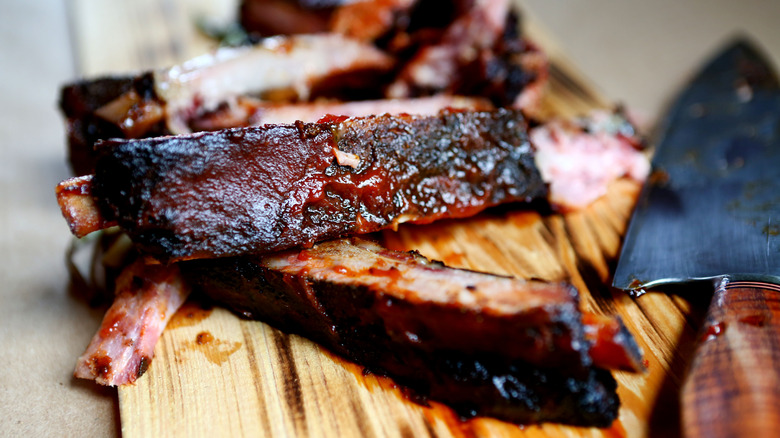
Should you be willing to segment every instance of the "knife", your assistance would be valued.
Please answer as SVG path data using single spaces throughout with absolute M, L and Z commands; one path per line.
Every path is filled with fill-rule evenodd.
M 681 393 L 682 429 L 687 437 L 780 437 L 780 89 L 776 75 L 756 49 L 746 40 L 738 40 L 713 58 L 698 74 L 676 100 L 663 123 L 653 160 L 653 171 L 637 201 L 624 242 L 612 286 L 639 294 L 646 290 L 671 284 L 699 290 L 702 282 L 711 282 L 714 293 Z

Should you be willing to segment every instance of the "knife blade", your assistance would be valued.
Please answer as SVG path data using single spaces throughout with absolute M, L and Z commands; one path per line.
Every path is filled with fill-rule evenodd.
M 640 196 L 630 222 L 613 279 L 613 286 L 640 294 L 646 290 L 663 285 L 710 281 L 715 291 L 681 392 L 682 428 L 686 436 L 780 436 L 780 85 L 771 67 L 749 41 L 739 39 L 709 61 L 676 100 L 663 123 L 653 159 L 653 171 Z

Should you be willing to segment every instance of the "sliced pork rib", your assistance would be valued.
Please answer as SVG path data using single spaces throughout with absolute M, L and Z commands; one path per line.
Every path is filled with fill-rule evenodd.
M 547 184 L 552 190 L 549 198 L 558 208 L 580 209 L 605 193 L 610 181 L 625 176 L 643 181 L 650 167 L 629 124 L 618 115 L 604 115 L 606 121 L 578 124 L 555 121 L 532 129 L 533 144 L 528 142 L 526 121 L 518 111 L 500 109 L 490 112 L 445 110 L 436 116 L 382 116 L 359 118 L 335 118 L 319 123 L 282 124 L 162 138 L 126 141 L 113 140 L 101 142 L 96 176 L 64 181 L 57 188 L 58 200 L 72 231 L 80 236 L 117 222 L 144 251 L 167 261 L 270 252 L 349 235 L 373 232 L 405 222 L 427 223 L 438 219 L 467 217 L 493 205 L 509 202 L 524 202 L 548 197 Z
M 602 333 L 604 327 L 623 326 L 617 319 L 600 317 L 586 330 L 575 290 L 570 285 L 530 281 L 450 268 L 414 253 L 395 252 L 362 239 L 345 239 L 320 243 L 309 249 L 289 251 L 270 255 L 181 262 L 181 271 L 212 298 L 244 316 L 260 319 L 289 332 L 301 334 L 377 372 L 385 373 L 431 397 L 445 402 L 466 413 L 496 416 L 518 422 L 559 421 L 581 424 L 608 424 L 615 415 L 617 401 L 609 374 L 594 370 L 590 350 L 597 340 L 602 355 L 601 362 L 636 371 L 641 354 L 629 334 L 621 338 Z
M 641 352 L 619 318 L 579 313 L 576 291 L 568 284 L 524 280 L 447 267 L 413 252 L 392 251 L 370 241 L 354 238 L 325 242 L 308 249 L 288 251 L 270 255 L 190 261 L 168 266 L 146 264 L 139 259 L 126 267 L 117 280 L 115 300 L 93 340 L 77 364 L 75 375 L 107 386 L 131 383 L 150 366 L 154 347 L 166 323 L 189 294 L 189 282 L 244 317 L 258 318 L 290 333 L 299 333 L 374 371 L 388 375 L 417 391 L 418 395 L 449 403 L 463 415 L 490 415 L 516 422 L 554 421 L 605 426 L 615 414 L 614 382 L 603 370 L 643 371 Z
M 219 261 L 188 262 L 180 265 L 203 282 L 207 274 L 192 271 L 217 266 L 257 266 L 254 272 L 270 283 L 299 289 L 299 306 L 305 304 L 312 308 L 307 311 L 322 311 L 327 306 L 336 313 L 335 318 L 350 318 L 370 326 L 380 320 L 388 341 L 409 348 L 423 349 L 427 351 L 451 350 L 469 354 L 493 354 L 509 360 L 522 360 L 539 366 L 575 369 L 592 365 L 606 369 L 642 370 L 639 350 L 619 319 L 588 314 L 586 318 L 580 314 L 577 291 L 569 284 L 532 281 L 448 267 L 440 262 L 430 261 L 418 253 L 393 251 L 367 240 L 352 237 L 320 243 L 309 249 L 285 251 L 264 256 L 248 256 L 223 263 Z M 260 304 L 258 300 L 275 300 L 278 295 L 255 297 L 253 292 L 228 288 L 223 291 L 211 289 L 210 296 L 243 316 L 263 319 L 274 313 L 273 306 L 284 306 L 283 302 L 267 302 Z M 371 304 L 364 309 L 361 304 L 340 304 L 321 304 L 315 295 L 321 293 L 325 301 L 342 300 Z M 329 336 L 334 334 L 332 325 L 319 327 Z M 295 330 L 279 315 L 272 320 Z M 342 335 L 355 328 L 354 324 L 349 328 L 342 328 Z M 591 347 L 599 351 L 594 361 Z
M 101 143 L 91 191 L 106 221 L 117 221 L 144 252 L 169 261 L 275 251 L 347 235 L 367 233 L 406 222 L 427 223 L 437 219 L 470 216 L 490 206 L 513 201 L 524 202 L 546 196 L 546 189 L 534 165 L 532 149 L 526 138 L 526 123 L 518 111 L 500 110 L 489 112 L 445 111 L 436 116 L 378 116 L 315 124 L 271 125 L 173 137 Z
M 262 114 L 266 108 L 280 103 L 293 104 L 324 98 L 341 101 L 370 100 L 383 97 L 406 98 L 435 95 L 467 96 L 490 101 L 495 106 L 512 106 L 534 114 L 547 79 L 547 63 L 542 52 L 520 35 L 515 17 L 509 13 L 508 1 L 458 1 L 444 14 L 439 2 L 428 0 L 379 0 L 355 2 L 316 2 L 276 0 L 272 2 L 245 2 L 244 7 L 303 14 L 330 20 L 329 33 L 282 35 L 264 38 L 252 46 L 224 48 L 169 68 L 132 75 L 84 80 L 67 85 L 61 91 L 60 106 L 66 118 L 71 165 L 77 176 L 93 172 L 95 156 L 92 146 L 102 138 L 142 138 L 207 130 L 215 130 L 263 123 Z M 388 26 L 394 30 L 376 42 L 369 35 L 381 34 Z M 352 20 L 355 15 L 374 17 L 370 20 Z M 413 108 L 403 112 L 419 114 Z M 302 20 L 303 28 L 311 27 Z
M 215 111 L 230 115 L 234 127 L 250 125 L 251 109 L 242 105 L 242 98 L 252 96 L 269 100 L 306 101 L 318 90 L 340 90 L 347 86 L 360 95 L 380 94 L 379 90 L 373 91 L 377 80 L 394 66 L 392 58 L 373 46 L 336 34 L 319 34 L 268 38 L 253 46 L 221 49 L 175 66 L 134 76 L 112 77 L 80 81 L 65 86 L 61 91 L 60 106 L 66 118 L 71 164 L 77 175 L 91 173 L 94 168 L 93 144 L 102 138 L 138 138 L 191 132 L 191 124 Z
M 465 14 L 455 19 L 446 30 L 438 43 L 423 46 L 400 73 L 400 79 L 391 86 L 390 95 L 394 97 L 408 96 L 413 94 L 412 88 L 443 90 L 448 88 L 459 74 L 459 67 L 473 61 L 481 51 L 491 49 L 504 31 L 504 27 L 509 10 L 509 0 L 476 0 L 470 10 Z
M 75 375 L 109 386 L 131 383 L 148 368 L 155 345 L 169 319 L 187 297 L 190 283 L 240 314 L 307 337 L 344 356 L 414 389 L 420 397 L 443 401 L 465 416 L 487 415 L 519 423 L 554 422 L 607 427 L 617 415 L 616 383 L 607 370 L 642 371 L 641 353 L 620 319 L 581 313 L 576 290 L 568 284 L 523 280 L 450 268 L 414 253 L 399 253 L 358 238 L 337 239 L 394 227 L 403 222 L 427 223 L 437 219 L 467 217 L 496 204 L 545 198 L 558 205 L 579 209 L 600 195 L 610 180 L 623 176 L 645 178 L 635 135 L 613 121 L 578 124 L 555 122 L 533 128 L 529 142 L 529 125 L 518 110 L 493 109 L 504 106 L 533 111 L 547 76 L 546 58 L 536 47 L 521 37 L 508 0 L 456 0 L 446 14 L 433 0 L 277 0 L 258 2 L 246 0 L 242 7 L 242 22 L 263 28 L 262 34 L 299 34 L 268 37 L 251 47 L 227 48 L 161 71 L 74 83 L 62 89 L 61 106 L 67 118 L 73 168 L 82 175 L 57 186 L 57 199 L 73 233 L 79 236 L 117 224 L 132 238 L 136 250 L 169 264 L 146 264 L 142 258 L 127 266 L 116 280 L 116 297 L 100 328 L 77 365 Z M 593 156 L 608 159 L 609 173 L 585 170 Z M 402 99 L 370 100 L 384 95 Z
M 167 323 L 190 293 L 190 287 L 182 278 L 176 265 L 167 266 L 156 264 L 146 264 L 140 259 L 126 267 L 116 280 L 116 291 L 114 302 L 105 315 L 100 328 L 83 354 L 78 360 L 74 375 L 79 378 L 96 380 L 100 384 L 114 386 L 132 383 L 146 371 L 154 355 L 154 348 Z

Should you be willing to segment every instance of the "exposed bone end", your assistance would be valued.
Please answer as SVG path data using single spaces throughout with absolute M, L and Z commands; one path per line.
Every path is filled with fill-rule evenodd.
M 181 276 L 177 265 L 148 264 L 142 258 L 127 266 L 117 280 L 115 300 L 107 312 L 98 331 L 84 353 L 78 360 L 74 373 L 74 377 L 93 380 L 102 385 L 115 386 L 132 383 L 146 371 L 154 355 L 154 349 L 167 323 L 187 298 L 191 289 Z
M 115 226 L 117 222 L 105 219 L 97 206 L 92 195 L 92 181 L 93 175 L 86 175 L 80 177 L 70 178 L 58 184 L 55 190 L 60 209 L 69 226 L 72 233 L 77 237 L 81 238 L 95 231 Z

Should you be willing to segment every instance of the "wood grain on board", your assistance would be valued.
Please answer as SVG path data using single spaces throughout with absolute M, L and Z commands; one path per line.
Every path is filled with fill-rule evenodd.
M 403 226 L 396 232 L 385 232 L 380 236 L 391 249 L 416 249 L 426 256 L 456 266 L 495 273 L 572 282 L 581 292 L 583 308 L 599 313 L 620 315 L 643 348 L 649 371 L 643 375 L 616 372 L 622 404 L 618 420 L 608 429 L 577 428 L 554 424 L 520 426 L 482 417 L 463 422 L 443 405 L 421 406 L 407 399 L 391 380 L 364 373 L 360 367 L 337 358 L 302 337 L 285 334 L 259 322 L 242 320 L 221 308 L 205 310 L 189 303 L 174 316 L 157 347 L 151 368 L 135 383 L 118 389 L 123 436 L 321 436 L 442 437 L 499 436 L 528 437 L 569 436 L 574 437 L 675 436 L 679 427 L 677 394 L 687 358 L 686 346 L 694 339 L 698 313 L 692 305 L 675 295 L 652 293 L 634 299 L 607 286 L 639 186 L 631 181 L 617 181 L 607 195 L 583 211 L 566 214 L 542 214 L 517 206 L 495 209 L 467 220 L 447 221 L 425 226 Z M 70 18 L 81 76 L 163 67 L 213 49 L 214 43 L 198 33 L 194 22 L 205 14 L 228 17 L 235 7 L 235 1 L 141 0 L 121 3 L 77 0 L 71 3 Z M 578 115 L 606 104 L 557 51 L 553 41 L 532 25 L 526 26 L 552 59 L 551 83 L 546 104 L 547 114 Z

